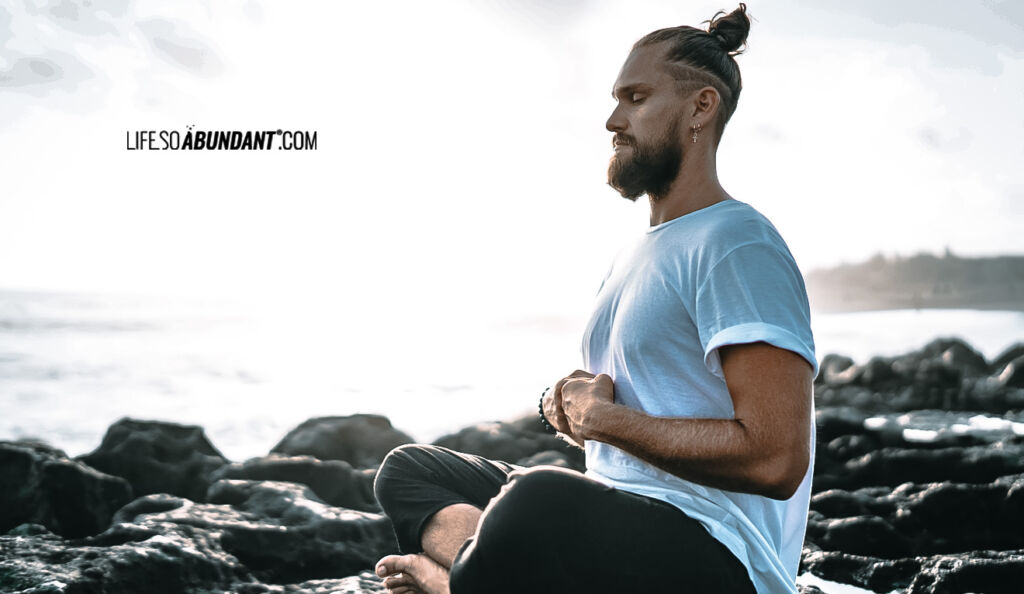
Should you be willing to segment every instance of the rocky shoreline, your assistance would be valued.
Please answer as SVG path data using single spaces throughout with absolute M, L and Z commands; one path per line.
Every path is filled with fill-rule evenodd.
M 387 517 L 381 514 L 371 492 L 376 468 L 390 448 L 413 440 L 379 415 L 313 418 L 293 430 L 265 456 L 235 463 L 224 458 L 199 427 L 124 418 L 111 426 L 97 450 L 76 458 L 37 440 L 0 443 L 0 592 L 22 594 L 221 593 L 375 593 L 385 591 L 370 570 L 377 559 L 397 550 Z M 1018 344 L 991 362 L 962 341 L 940 339 L 906 355 L 859 363 L 833 354 L 824 359 L 815 386 L 818 443 L 813 495 L 801 571 L 879 592 L 905 591 L 911 594 L 969 592 L 1019 592 L 1024 581 L 1024 344 Z M 530 466 L 548 463 L 582 470 L 583 454 L 544 432 L 535 417 L 480 424 L 439 439 L 436 444 Z

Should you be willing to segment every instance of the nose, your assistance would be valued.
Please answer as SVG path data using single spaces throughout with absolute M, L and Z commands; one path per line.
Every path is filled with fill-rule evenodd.
M 617 105 L 606 122 L 606 128 L 608 131 L 617 133 L 622 132 L 626 129 L 626 122 L 621 112 L 621 105 Z

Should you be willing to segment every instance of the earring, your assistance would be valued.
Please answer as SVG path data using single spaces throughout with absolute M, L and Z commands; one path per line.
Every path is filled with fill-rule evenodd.
M 691 127 L 693 131 L 692 142 L 696 143 L 698 138 L 698 134 L 701 130 L 701 125 L 698 123 Z

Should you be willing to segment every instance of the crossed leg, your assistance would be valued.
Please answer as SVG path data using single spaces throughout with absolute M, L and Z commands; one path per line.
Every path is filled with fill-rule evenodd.
M 386 556 L 378 562 L 375 570 L 378 576 L 385 578 L 384 584 L 392 594 L 449 594 L 449 580 L 448 573 L 460 548 L 476 531 L 482 511 L 473 505 L 458 503 L 442 508 L 427 523 L 423 531 L 422 540 L 424 553 L 419 554 Z
M 376 497 L 393 521 L 400 548 L 404 555 L 392 555 L 379 560 L 375 570 L 393 594 L 448 594 L 448 573 L 461 547 L 476 531 L 483 510 L 506 482 L 510 473 L 520 467 L 434 446 L 411 445 L 395 448 L 381 464 L 374 487 Z
M 483 592 L 506 594 L 550 594 L 559 593 L 618 594 L 622 592 L 674 590 L 755 594 L 745 566 L 698 523 L 672 505 L 607 486 L 576 472 L 551 467 L 524 469 L 431 446 L 404 446 L 391 454 L 379 472 L 374 491 L 393 523 L 403 555 L 384 557 L 376 567 L 392 594 L 457 594 Z

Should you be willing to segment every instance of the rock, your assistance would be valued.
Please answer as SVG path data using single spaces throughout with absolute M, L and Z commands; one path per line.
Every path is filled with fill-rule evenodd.
M 479 455 L 495 460 L 511 462 L 528 458 L 538 453 L 550 450 L 564 454 L 575 469 L 584 467 L 582 450 L 566 443 L 554 435 L 544 432 L 538 418 L 534 413 L 509 422 L 481 423 L 439 438 L 434 444 L 461 452 Z
M 863 422 L 870 416 L 859 410 L 851 407 L 828 407 L 815 410 L 816 436 L 820 442 L 828 442 L 840 436 L 864 434 L 868 432 Z
M 965 376 L 985 376 L 988 372 L 989 366 L 983 355 L 959 338 L 938 338 L 930 342 L 920 349 L 897 356 L 888 359 L 894 372 L 898 375 L 904 377 L 912 377 L 917 369 L 924 363 L 928 361 L 945 365 Z
M 890 560 L 867 556 L 856 555 L 834 551 L 824 551 L 805 546 L 801 561 L 800 572 L 808 571 L 821 578 L 840 583 L 853 585 L 877 592 L 901 591 L 908 587 L 921 568 L 921 561 L 915 558 Z
M 384 516 L 330 507 L 318 499 L 308 488 L 290 483 L 221 480 L 210 487 L 209 503 L 197 503 L 167 494 L 153 494 L 137 499 L 117 512 L 114 525 L 97 536 L 68 541 L 50 533 L 0 537 L 0 592 L 45 592 L 48 582 L 65 584 L 63 592 L 109 594 L 204 592 L 236 592 L 242 594 L 298 592 L 381 592 L 380 581 L 368 573 L 380 557 L 397 551 L 389 520 Z
M 1024 473 L 1001 478 L 988 484 L 966 484 L 945 482 L 926 485 L 904 484 L 894 489 L 882 487 L 853 491 L 832 490 L 812 496 L 806 541 L 824 550 L 882 558 L 919 557 L 983 550 L 1024 550 L 1024 533 L 1019 528 L 1024 525 Z
M 26 523 L 17 526 L 7 532 L 7 536 L 34 536 L 52 534 L 54 533 L 41 524 L 30 523 Z
M 228 461 L 210 443 L 201 427 L 154 421 L 142 421 L 124 418 L 111 425 L 98 448 L 92 452 L 79 458 L 88 465 L 110 474 L 122 477 L 131 484 L 136 496 L 157 493 L 166 493 L 200 501 L 209 487 L 211 474 Z
M 207 526 L 223 531 L 222 546 L 238 558 L 262 581 L 279 583 L 321 578 L 346 576 L 372 567 L 382 556 L 398 551 L 389 519 L 381 515 L 329 507 L 321 501 L 306 487 L 290 483 L 223 480 L 212 485 L 206 499 L 212 504 L 229 505 L 241 517 L 225 520 L 219 511 L 211 515 Z M 253 522 L 250 517 L 258 518 L 259 522 Z M 173 510 L 160 515 L 174 514 Z
M 891 559 L 909 556 L 912 550 L 911 543 L 883 518 L 871 514 L 852 517 L 822 520 L 823 525 L 814 525 L 814 533 L 821 535 L 814 541 L 824 550 L 837 550 L 857 555 L 868 555 Z
M 951 390 L 955 392 L 960 389 L 962 379 L 964 375 L 963 371 L 942 359 L 926 359 L 921 362 L 914 371 L 912 381 L 914 386 L 920 388 L 933 388 L 939 390 Z M 919 408 L 941 408 L 936 406 L 925 406 Z
M 96 534 L 107 528 L 115 511 L 132 499 L 132 491 L 128 483 L 122 479 L 105 474 L 67 457 L 62 451 L 38 442 L 0 442 L 0 514 L 0 535 L 25 522 L 38 524 L 55 533 L 69 537 L 79 537 Z
M 387 594 L 388 590 L 383 585 L 382 580 L 370 571 L 363 571 L 357 575 L 341 579 L 317 580 L 312 580 L 296 584 L 286 584 L 282 586 L 274 586 L 267 589 L 268 594 Z
M 982 355 L 962 340 L 954 338 L 940 338 L 929 343 L 922 348 L 894 357 L 874 357 L 864 364 L 856 365 L 847 357 L 828 355 L 822 360 L 821 372 L 815 382 L 817 406 L 848 406 L 875 413 L 935 409 L 1004 413 L 1024 404 L 1024 378 L 1013 381 L 1000 381 L 989 374 L 994 372 L 998 376 L 1014 358 L 1024 356 L 1024 344 L 1018 345 L 1020 350 L 1009 349 L 991 367 Z
M 850 368 L 849 372 L 853 374 L 852 380 L 859 385 L 875 391 L 882 390 L 895 384 L 900 379 L 898 374 L 893 370 L 891 361 L 882 357 L 872 357 L 866 364 Z
M 1024 578 L 1024 549 L 1016 551 L 980 551 L 931 557 L 922 565 L 921 569 L 909 587 L 908 594 L 953 594 L 963 592 L 983 592 L 987 594 L 1019 594 Z
M 825 551 L 805 550 L 801 568 L 827 580 L 854 585 L 878 592 L 904 591 L 908 594 L 957 594 L 967 592 L 983 592 L 987 594 L 1017 594 L 1024 579 L 1024 550 L 1008 551 L 975 551 L 957 554 L 890 560 Z
M 838 460 L 847 460 L 867 454 L 881 448 L 881 441 L 876 437 L 872 435 L 844 435 L 831 440 L 826 446 L 828 453 Z
M 963 374 L 969 376 L 979 376 L 986 375 L 989 369 L 989 365 L 983 355 L 962 341 L 957 340 L 946 347 L 938 358 L 946 365 L 959 371 Z
M 307 456 L 291 456 L 272 455 L 267 457 L 250 459 L 245 462 L 226 465 L 217 470 L 213 475 L 213 480 L 230 479 L 281 481 L 307 485 L 320 499 L 333 506 L 369 512 L 381 512 L 373 493 L 373 483 L 376 472 L 372 469 L 356 470 L 346 462 L 338 460 L 320 460 Z
M 55 535 L 41 535 L 29 537 L 0 536 L 0 591 L 27 594 L 57 593 L 62 592 L 81 594 L 179 594 L 183 592 L 210 592 L 215 591 L 250 592 L 239 585 L 258 585 L 244 566 L 219 546 L 217 534 L 185 525 L 149 526 L 118 525 L 103 533 L 98 541 L 66 541 Z
M 403 444 L 412 443 L 411 437 L 393 427 L 387 418 L 379 415 L 359 414 L 339 417 L 324 417 L 309 419 L 290 432 L 270 452 L 294 456 L 309 455 L 321 460 L 339 460 L 347 462 L 357 468 L 376 468 L 391 449 Z
M 996 374 L 1000 373 L 1009 362 L 1020 357 L 1024 356 L 1024 342 L 1019 342 L 1009 347 L 994 359 L 990 367 L 989 371 Z
M 981 484 L 990 482 L 1002 476 L 1024 472 L 1024 445 L 1001 442 L 990 446 L 977 446 L 962 448 L 945 448 L 932 450 L 885 448 L 845 462 L 837 476 L 833 476 L 832 488 L 838 487 L 848 489 L 870 486 L 896 486 L 906 482 L 926 484 L 948 480 L 957 482 Z
M 854 366 L 854 361 L 849 357 L 833 354 L 828 354 L 822 360 L 819 366 L 819 373 L 815 383 L 823 383 L 827 385 L 840 385 L 845 383 L 844 376 L 839 375 Z
M 820 513 L 829 518 L 846 518 L 870 514 L 868 507 L 869 500 L 863 495 L 838 489 L 834 489 L 812 495 L 810 509 Z
M 996 377 L 999 385 L 1004 388 L 1024 388 L 1024 354 L 1010 361 Z

